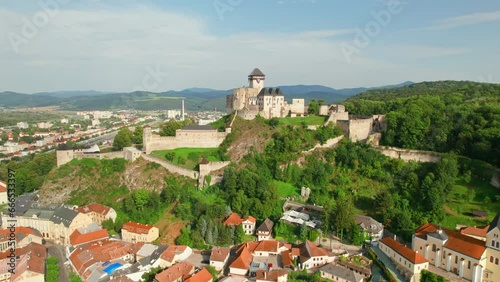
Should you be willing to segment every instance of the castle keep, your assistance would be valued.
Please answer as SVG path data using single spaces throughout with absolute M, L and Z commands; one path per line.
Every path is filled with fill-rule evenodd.
M 302 116 L 306 113 L 304 99 L 293 99 L 291 105 L 285 100 L 283 92 L 278 88 L 264 88 L 265 75 L 257 68 L 256 68 L 248 75 L 249 87 L 237 88 L 233 89 L 233 94 L 226 97 L 226 112 L 229 114 L 237 110 L 238 115 L 245 119 L 252 119 L 259 115 L 267 119 L 275 117 L 298 116 Z

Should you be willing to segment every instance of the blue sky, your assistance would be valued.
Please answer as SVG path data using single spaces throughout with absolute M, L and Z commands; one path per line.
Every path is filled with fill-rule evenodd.
M 319 84 L 339 88 L 393 84 L 409 80 L 416 81 L 440 80 L 444 79 L 500 82 L 500 0 L 475 1 L 381 0 L 362 1 L 344 0 L 174 0 L 84 0 L 0 1 L 0 91 L 15 91 L 29 93 L 42 91 L 73 90 L 129 91 L 144 90 L 157 92 L 195 87 L 229 89 L 246 84 L 246 76 L 256 66 L 266 74 L 266 85 Z

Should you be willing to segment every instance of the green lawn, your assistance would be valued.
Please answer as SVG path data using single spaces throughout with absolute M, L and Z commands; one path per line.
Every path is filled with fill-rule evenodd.
M 301 125 L 303 121 L 304 122 L 308 125 L 322 125 L 324 124 L 328 117 L 326 116 L 308 116 L 304 117 L 291 117 L 279 118 L 280 124 L 291 125 Z
M 474 226 L 487 225 L 500 210 L 500 203 L 497 199 L 500 195 L 500 191 L 492 186 L 486 181 L 480 181 L 474 180 L 469 183 L 468 184 L 461 180 L 455 184 L 451 193 L 449 196 L 449 202 L 445 205 L 447 212 L 445 219 L 441 224 L 446 227 L 454 230 L 457 224 L 464 224 Z M 472 216 L 472 211 L 484 211 L 488 212 L 488 219 L 486 220 L 477 219 Z
M 165 160 L 171 162 L 176 165 L 189 169 L 194 169 L 199 163 L 201 157 L 205 157 L 210 161 L 222 161 L 217 155 L 218 148 L 179 148 L 172 150 L 166 150 L 152 151 L 151 155 L 160 159 Z M 170 152 L 176 153 L 173 161 L 165 159 L 165 155 Z M 179 159 L 185 159 L 185 164 L 179 163 Z
M 278 191 L 279 196 L 284 198 L 292 196 L 300 196 L 300 190 L 294 186 L 290 184 L 280 181 L 275 180 L 274 179 L 273 184 L 276 184 Z

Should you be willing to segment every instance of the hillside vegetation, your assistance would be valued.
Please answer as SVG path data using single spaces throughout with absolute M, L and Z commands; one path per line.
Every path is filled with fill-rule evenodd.
M 398 88 L 370 90 L 350 98 L 345 102 L 346 108 L 351 114 L 363 115 L 386 114 L 388 129 L 383 135 L 381 142 L 384 145 L 441 152 L 452 152 L 472 158 L 486 161 L 496 166 L 500 166 L 500 85 L 462 81 L 440 81 L 436 82 L 423 82 Z

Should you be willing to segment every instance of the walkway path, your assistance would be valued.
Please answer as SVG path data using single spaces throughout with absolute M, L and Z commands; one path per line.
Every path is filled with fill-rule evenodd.
M 196 171 L 185 169 L 170 163 L 151 156 L 142 154 L 141 157 L 151 162 L 154 162 L 159 164 L 171 172 L 180 174 L 181 175 L 186 176 L 193 179 L 198 179 L 199 173 Z

